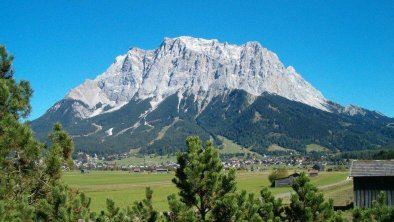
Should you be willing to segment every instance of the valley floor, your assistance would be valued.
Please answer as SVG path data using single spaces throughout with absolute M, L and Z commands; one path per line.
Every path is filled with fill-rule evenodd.
M 130 205 L 135 201 L 139 201 L 143 199 L 145 195 L 145 187 L 150 187 L 154 190 L 153 197 L 154 207 L 160 211 L 168 210 L 167 196 L 178 191 L 174 184 L 170 181 L 174 177 L 174 173 L 130 173 L 126 171 L 91 171 L 83 175 L 78 171 L 65 173 L 63 180 L 71 187 L 85 192 L 88 196 L 92 198 L 92 204 L 91 209 L 96 212 L 105 209 L 106 199 L 110 198 L 114 200 L 118 206 L 123 207 Z M 324 194 L 326 198 L 333 198 L 335 205 L 347 205 L 352 199 L 352 182 L 346 180 L 349 173 L 347 172 L 322 172 L 316 177 L 312 177 L 311 180 Z M 255 193 L 255 195 L 260 195 L 260 191 L 263 186 L 269 186 L 268 175 L 271 171 L 253 172 L 237 171 L 237 189 Z M 284 202 L 288 201 L 289 193 L 292 187 L 282 187 L 280 188 L 270 188 L 271 192 L 279 197 L 284 198 Z

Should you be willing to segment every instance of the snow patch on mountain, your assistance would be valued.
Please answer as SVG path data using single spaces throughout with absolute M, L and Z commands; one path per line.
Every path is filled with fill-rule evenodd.
M 290 66 L 286 68 L 280 61 L 277 55 L 263 47 L 258 42 L 249 42 L 240 46 L 211 40 L 183 36 L 175 38 L 166 38 L 157 50 L 144 50 L 136 48 L 132 48 L 124 55 L 117 57 L 112 65 L 102 74 L 93 80 L 87 80 L 82 84 L 69 92 L 65 97 L 83 102 L 87 107 L 80 105 L 74 107 L 80 118 L 87 118 L 118 109 L 132 100 L 140 100 L 149 99 L 153 111 L 165 98 L 176 93 L 180 102 L 183 95 L 193 95 L 201 111 L 213 97 L 220 95 L 227 91 L 238 89 L 243 90 L 254 96 L 258 96 L 265 92 L 276 94 L 294 101 L 298 101 L 325 111 L 330 111 L 327 101 L 320 92 L 307 82 Z M 103 107 L 112 107 L 107 110 Z
M 111 128 L 106 131 L 105 132 L 108 136 L 112 136 L 113 134 L 112 130 L 113 132 L 113 128 Z

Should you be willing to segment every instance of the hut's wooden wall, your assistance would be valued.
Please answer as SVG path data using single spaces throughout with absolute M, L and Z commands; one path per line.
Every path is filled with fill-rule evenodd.
M 294 181 L 294 177 L 291 176 L 289 177 L 278 179 L 275 180 L 275 187 L 280 187 L 291 186 L 292 184 L 293 179 Z
M 394 204 L 394 177 L 380 177 L 353 177 L 354 197 L 354 205 L 357 207 L 371 207 L 373 200 L 376 200 L 380 192 L 382 191 L 386 192 L 387 196 L 388 205 L 393 206 Z

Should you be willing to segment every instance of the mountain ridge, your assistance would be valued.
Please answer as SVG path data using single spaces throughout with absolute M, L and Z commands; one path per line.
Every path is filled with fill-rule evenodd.
M 115 62 L 103 73 L 93 80 L 88 80 L 70 91 L 63 99 L 55 104 L 41 117 L 30 123 L 39 139 L 44 139 L 51 129 L 54 122 L 60 121 L 73 137 L 78 150 L 101 153 L 125 152 L 131 149 L 138 149 L 143 153 L 169 153 L 184 149 L 184 139 L 190 135 L 198 135 L 205 140 L 211 139 L 220 144 L 219 136 L 223 136 L 241 145 L 263 154 L 271 144 L 303 151 L 307 145 L 312 143 L 321 145 L 333 150 L 354 150 L 380 146 L 394 143 L 394 119 L 356 106 L 342 106 L 326 99 L 321 93 L 299 75 L 292 66 L 285 67 L 280 61 L 277 55 L 255 42 L 249 42 L 239 46 L 212 40 L 208 40 L 189 37 L 165 38 L 159 49 L 151 50 L 132 48 L 124 55 L 116 57 Z
M 157 50 L 145 50 L 133 48 L 124 55 L 118 56 L 109 69 L 93 80 L 87 80 L 69 92 L 65 98 L 80 100 L 90 108 L 82 107 L 78 110 L 82 118 L 91 117 L 103 113 L 102 109 L 95 109 L 95 105 L 101 103 L 103 107 L 108 106 L 115 110 L 124 105 L 134 97 L 141 99 L 153 98 L 151 105 L 153 109 L 166 97 L 176 93 L 180 96 L 187 91 L 191 94 L 199 96 L 195 99 L 203 109 L 202 100 L 211 98 L 220 94 L 225 90 L 240 89 L 257 96 L 264 92 L 271 92 L 295 101 L 300 101 L 323 110 L 329 111 L 326 100 L 321 93 L 308 83 L 290 66 L 286 68 L 280 61 L 277 55 L 263 47 L 258 42 L 248 42 L 240 46 L 224 43 L 220 43 L 216 40 L 208 40 L 183 36 L 171 39 L 166 37 Z

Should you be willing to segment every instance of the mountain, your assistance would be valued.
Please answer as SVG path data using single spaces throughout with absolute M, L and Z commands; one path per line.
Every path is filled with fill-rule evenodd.
M 216 40 L 208 40 L 189 37 L 180 37 L 173 39 L 165 39 L 159 49 L 147 51 L 136 48 L 129 50 L 126 55 L 118 56 L 115 61 L 107 71 L 93 80 L 89 80 L 72 90 L 66 95 L 66 99 L 78 100 L 84 103 L 75 108 L 80 118 L 87 118 L 118 109 L 126 104 L 132 99 L 137 100 L 151 99 L 152 110 L 167 97 L 176 93 L 181 101 L 183 94 L 194 96 L 201 112 L 213 97 L 235 89 L 240 89 L 257 97 L 263 92 L 270 92 L 292 100 L 301 102 L 323 110 L 328 111 L 327 102 L 320 92 L 315 89 L 290 67 L 284 67 L 275 54 L 269 51 L 256 42 L 249 42 L 241 46 L 220 43 Z M 99 103 L 100 108 L 96 108 Z
M 291 66 L 285 67 L 280 61 L 277 55 L 255 42 L 249 42 L 240 46 L 192 37 L 180 37 L 171 39 L 166 37 L 159 48 L 154 50 L 131 49 L 124 55 L 118 56 L 108 70 L 93 80 L 88 80 L 70 91 L 65 98 L 54 105 L 41 117 L 30 123 L 38 138 L 44 139 L 55 121 L 61 122 L 74 138 L 78 150 L 100 153 L 123 152 L 138 148 L 143 153 L 169 153 L 183 148 L 186 136 L 196 134 L 205 139 L 211 138 L 219 144 L 218 135 L 226 137 L 241 145 L 262 153 L 272 144 L 303 151 L 307 144 L 319 144 L 333 150 L 355 150 L 394 143 L 394 120 L 381 114 L 354 106 L 342 106 L 328 100 L 316 89 L 302 78 Z

